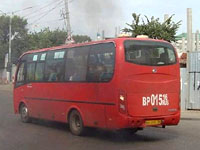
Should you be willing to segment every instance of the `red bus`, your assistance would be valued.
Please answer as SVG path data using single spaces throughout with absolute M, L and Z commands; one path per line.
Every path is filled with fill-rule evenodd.
M 164 127 L 168 125 L 178 125 L 180 118 L 180 80 L 179 61 L 174 47 L 168 42 L 161 40 L 155 40 L 147 38 L 118 38 L 98 41 L 81 44 L 73 44 L 50 48 L 30 51 L 22 55 L 19 60 L 14 85 L 14 112 L 21 115 L 22 122 L 30 122 L 32 118 L 36 118 L 69 123 L 70 131 L 76 135 L 80 135 L 84 133 L 85 127 L 101 128 L 114 130 L 123 129 L 133 129 L 134 131 L 148 127 Z

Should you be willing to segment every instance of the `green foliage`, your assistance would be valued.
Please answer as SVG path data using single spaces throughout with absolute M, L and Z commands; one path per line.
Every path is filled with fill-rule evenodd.
M 67 32 L 63 30 L 57 29 L 53 31 L 52 31 L 48 28 L 46 28 L 38 32 L 31 33 L 27 36 L 29 36 L 28 41 L 29 45 L 29 49 L 38 49 L 51 47 L 56 46 L 63 45 L 65 43 Z M 73 38 L 76 44 L 77 43 L 82 43 L 87 41 L 91 41 L 90 37 L 89 37 L 85 35 L 74 35 Z
M 12 42 L 12 61 L 16 60 L 21 54 L 22 52 L 26 50 L 27 43 L 26 42 L 28 30 L 26 27 L 27 25 L 27 20 L 24 19 L 19 17 L 20 16 L 13 16 L 12 19 L 12 35 L 18 33 L 15 37 Z M 5 54 L 8 53 L 9 45 L 9 28 L 10 16 L 2 15 L 4 16 L 0 16 L 0 67 L 2 67 L 3 66 Z
M 48 28 L 46 28 L 44 29 L 39 32 L 30 33 L 28 36 L 28 39 L 29 49 L 37 49 L 46 48 L 50 47 L 57 46 L 61 45 L 65 43 L 66 36 L 66 32 L 62 30 L 57 29 L 53 31 L 52 31 Z
M 91 41 L 91 38 L 85 35 L 74 35 L 75 36 L 72 36 L 74 41 L 76 42 L 74 43 L 82 43 Z
M 130 27 L 126 28 L 124 28 L 123 31 L 127 33 L 131 33 L 133 37 L 136 37 L 138 35 L 147 35 L 151 38 L 156 39 L 162 39 L 168 41 L 175 41 L 175 36 L 177 31 L 181 24 L 181 21 L 180 21 L 176 23 L 172 21 L 173 14 L 171 17 L 170 17 L 164 22 L 163 23 L 159 22 L 159 18 L 155 18 L 152 16 L 150 20 L 146 15 L 145 18 L 146 19 L 145 22 L 143 18 L 141 18 L 141 15 L 138 15 L 134 13 L 132 14 L 133 20 L 132 24 L 126 24 Z

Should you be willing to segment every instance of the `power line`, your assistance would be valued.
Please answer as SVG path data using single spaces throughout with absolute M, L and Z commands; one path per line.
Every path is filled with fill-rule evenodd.
M 3 14 L 9 14 L 18 13 L 22 11 L 24 11 L 35 8 L 36 7 L 40 5 L 33 5 L 35 6 L 30 6 L 25 8 L 14 11 L 5 13 Z M 0 12 L 2 12 L 1 9 Z
M 39 5 L 33 5 L 35 6 L 30 6 L 25 8 L 14 11 L 5 13 L 6 14 L 11 14 L 16 13 L 27 10 L 34 8 Z
M 54 7 L 40 14 L 40 16 L 39 16 L 38 15 L 33 17 L 40 17 L 38 19 L 34 19 L 36 20 L 31 23 L 32 25 L 35 21 L 36 22 L 40 20 L 54 10 L 60 6 L 61 3 L 62 5 L 62 1 L 59 3 Z
M 1 13 L 5 15 L 7 14 L 5 13 L 4 13 L 1 9 L 0 11 Z
M 55 2 L 56 1 L 51 2 L 44 6 L 40 8 L 35 11 L 28 14 L 24 16 L 23 17 L 27 19 L 29 18 L 26 18 L 33 15 L 33 14 L 37 14 L 38 13 L 42 11 L 40 10 L 45 10 L 43 9 L 47 8 L 53 4 L 58 3 L 60 1 L 62 0 L 57 1 Z M 35 17 L 36 16 L 38 15 L 35 15 Z
M 57 19 L 46 21 L 41 21 L 41 23 L 45 23 L 56 22 L 65 20 L 65 18 L 60 18 L 62 19 Z M 33 24 L 28 24 L 31 25 Z
M 31 23 L 29 24 L 31 25 L 39 21 L 44 17 L 54 10 L 62 3 L 64 2 L 62 0 L 61 2 L 56 5 L 56 6 L 51 9 L 45 14 L 43 15 L 39 18 Z
M 35 18 L 36 18 L 36 19 L 45 14 L 48 13 L 51 8 L 47 10 L 44 10 L 46 11 L 39 13 L 41 14 L 36 14 L 28 18 L 24 18 L 29 20 Z M 58 2 L 57 4 L 59 4 Z
M 43 23 L 47 23 L 51 22 L 62 21 L 66 19 L 64 18 L 60 19 L 58 19 L 47 21 L 43 22 Z
M 31 6 L 20 10 L 17 10 L 9 13 L 16 13 L 27 10 L 34 8 L 36 6 Z
M 6 12 L 6 13 L 1 10 L 0 9 L 0 13 L 7 15 L 8 14 L 18 13 L 22 11 L 24 11 L 35 8 L 36 7 L 41 5 L 38 4 L 36 5 L 30 6 L 26 8 L 21 9 L 14 11 L 10 12 Z M 35 13 L 38 13 L 39 11 L 44 9 L 51 5 L 60 1 L 60 0 L 56 2 L 54 0 L 52 3 L 52 1 L 48 4 L 37 10 L 33 12 L 28 14 L 28 15 L 22 17 L 25 17 L 31 15 Z

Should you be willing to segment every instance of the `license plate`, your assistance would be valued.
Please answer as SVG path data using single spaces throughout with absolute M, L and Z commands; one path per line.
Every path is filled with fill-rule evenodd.
M 160 120 L 146 120 L 145 123 L 147 126 L 159 125 L 163 122 Z

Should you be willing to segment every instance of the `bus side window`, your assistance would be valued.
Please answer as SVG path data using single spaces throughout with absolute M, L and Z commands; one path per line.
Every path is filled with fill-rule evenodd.
M 62 81 L 64 80 L 64 62 L 65 50 L 58 50 L 56 51 L 49 51 L 47 56 L 45 68 L 45 75 L 44 80 L 49 82 Z
M 16 81 L 16 86 L 19 86 L 24 84 L 25 82 L 25 62 L 21 62 L 23 63 L 20 63 L 17 74 Z
M 28 54 L 27 59 L 27 70 L 26 81 L 29 82 L 35 81 L 35 69 L 36 65 L 39 55 L 38 53 L 34 53 L 32 54 Z
M 29 82 L 34 81 L 35 77 L 34 79 L 35 70 L 35 67 L 36 63 L 32 62 L 31 63 L 27 63 L 27 81 Z
M 87 68 L 87 64 L 89 49 L 91 47 L 87 46 L 83 46 L 83 47 L 72 48 L 68 50 L 67 55 L 65 74 L 65 81 L 78 82 L 79 80 L 79 82 L 83 81 L 82 82 L 86 81 Z
M 45 64 L 40 62 L 38 62 L 36 66 L 35 77 L 35 81 L 43 81 L 44 73 L 43 74 Z
M 43 81 L 44 79 L 44 71 L 46 56 L 46 51 L 45 53 L 41 53 L 39 56 L 39 58 L 36 66 L 35 75 L 35 81 Z
M 114 70 L 115 54 L 115 48 L 113 43 L 106 43 L 102 44 L 92 45 L 91 51 L 90 51 L 88 69 L 87 80 L 90 82 L 104 82 L 108 81 L 112 78 Z

